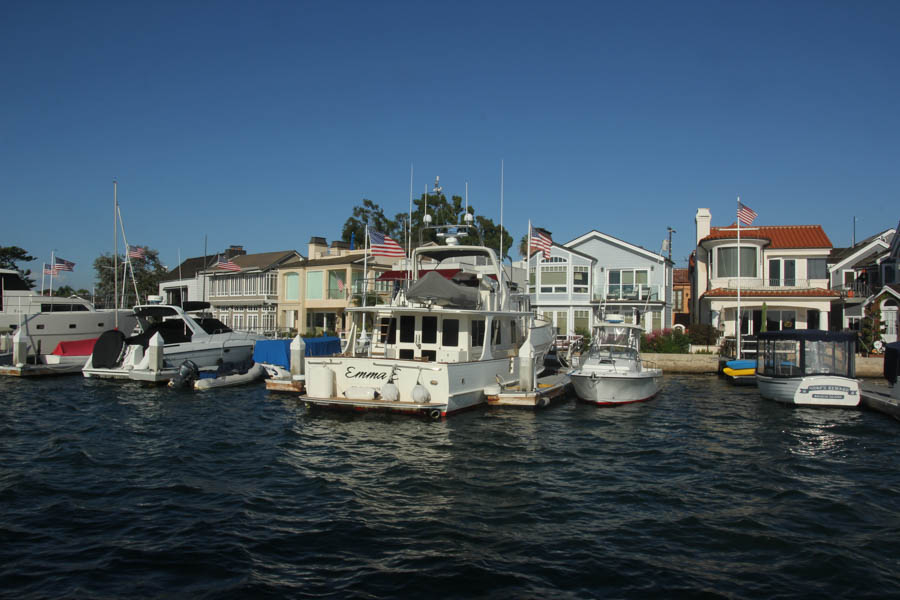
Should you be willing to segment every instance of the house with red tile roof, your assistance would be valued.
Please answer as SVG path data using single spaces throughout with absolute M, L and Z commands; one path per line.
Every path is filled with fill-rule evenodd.
M 700 207 L 696 214 L 696 248 L 693 258 L 691 322 L 712 324 L 727 336 L 734 336 L 739 322 L 742 335 L 754 335 L 763 329 L 764 317 L 767 330 L 798 329 L 829 329 L 832 301 L 841 297 L 838 291 L 830 289 L 827 262 L 832 249 L 832 243 L 820 225 L 765 225 L 741 227 L 739 247 L 736 223 L 723 227 L 712 227 L 710 209 Z

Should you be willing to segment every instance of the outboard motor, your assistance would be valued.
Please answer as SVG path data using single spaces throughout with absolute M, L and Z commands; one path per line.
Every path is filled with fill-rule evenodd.
M 169 381 L 169 386 L 175 388 L 185 388 L 189 389 L 193 387 L 193 383 L 199 378 L 199 370 L 196 364 L 190 360 L 184 360 L 181 364 L 176 375 Z

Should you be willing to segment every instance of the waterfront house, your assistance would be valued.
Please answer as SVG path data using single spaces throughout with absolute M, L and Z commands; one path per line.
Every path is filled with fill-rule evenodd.
M 841 296 L 834 301 L 832 308 L 832 329 L 858 329 L 863 315 L 864 305 L 869 304 L 873 297 L 886 284 L 890 284 L 896 281 L 896 258 L 891 258 L 891 246 L 895 237 L 896 229 L 887 229 L 846 248 L 834 248 L 828 259 L 828 267 L 831 289 L 838 291 Z
M 727 336 L 735 336 L 737 322 L 738 290 L 740 285 L 741 334 L 755 334 L 762 330 L 764 313 L 766 326 L 769 331 L 785 329 L 828 329 L 832 301 L 840 296 L 838 291 L 830 289 L 827 261 L 833 246 L 820 225 L 790 225 L 742 227 L 739 259 L 736 224 L 725 227 L 711 227 L 711 214 L 708 208 L 699 208 L 696 214 L 696 244 L 692 282 L 692 322 L 707 323 L 717 327 Z
M 593 308 L 600 307 L 606 315 L 620 314 L 630 323 L 637 317 L 646 331 L 658 330 L 671 325 L 671 290 L 672 262 L 663 256 L 596 230 L 592 230 L 562 245 L 553 243 L 550 257 L 546 258 L 543 252 L 534 252 L 528 261 L 529 279 L 529 292 L 533 307 L 553 323 L 561 336 L 589 332 L 594 323 Z
M 275 333 L 278 296 L 278 269 L 282 264 L 304 260 L 296 250 L 284 250 L 280 251 L 252 254 L 236 254 L 228 258 L 239 270 L 228 270 L 217 267 L 217 257 L 212 257 L 203 274 L 208 276 L 208 298 L 214 316 L 233 329 L 251 331 L 268 334 Z
M 689 268 L 675 268 L 673 272 L 672 297 L 672 312 L 673 318 L 672 325 L 680 325 L 686 328 L 690 325 L 691 284 Z
M 370 255 L 366 261 L 364 248 L 350 249 L 349 243 L 335 240 L 329 246 L 325 237 L 312 237 L 308 244 L 308 259 L 288 261 L 279 266 L 278 277 L 281 283 L 278 299 L 278 328 L 286 332 L 299 332 L 314 331 L 318 334 L 325 332 L 341 334 L 349 327 L 346 308 L 362 303 L 363 290 L 367 290 L 372 302 L 379 296 L 387 296 L 392 289 L 392 281 L 378 281 L 379 276 L 390 269 L 397 259 Z M 366 266 L 369 270 L 367 280 L 364 270 Z

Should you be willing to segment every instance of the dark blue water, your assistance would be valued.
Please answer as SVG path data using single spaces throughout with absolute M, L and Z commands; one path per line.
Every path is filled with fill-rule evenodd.
M 734 388 L 710 376 L 670 376 L 656 401 L 610 409 L 565 401 L 546 410 L 482 409 L 436 423 L 403 416 L 310 412 L 292 397 L 272 395 L 259 386 L 196 394 L 70 378 L 38 381 L 0 380 L 0 595 L 17 598 L 280 597 L 351 598 L 437 597 L 564 598 L 605 597 L 817 597 L 881 598 L 900 595 L 900 423 L 875 413 L 836 409 L 795 409 L 760 400 L 755 388 Z

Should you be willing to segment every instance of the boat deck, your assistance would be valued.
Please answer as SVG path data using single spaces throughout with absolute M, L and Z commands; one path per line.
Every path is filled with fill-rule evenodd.
M 487 394 L 487 403 L 492 406 L 513 406 L 531 408 L 546 407 L 554 400 L 565 397 L 567 392 L 571 385 L 571 378 L 565 374 L 560 373 L 538 378 L 536 390 L 528 392 L 514 389 L 506 389 L 497 394 Z
M 861 400 L 861 405 L 865 407 L 888 415 L 900 420 L 900 403 L 892 397 L 892 389 L 885 385 L 879 385 L 867 382 L 862 382 L 860 386 Z

